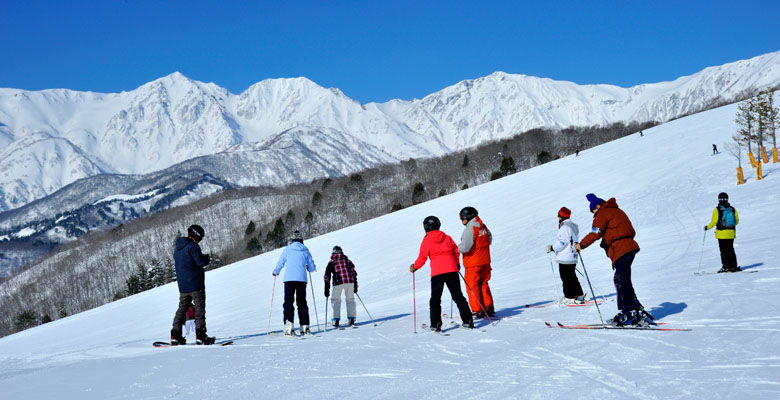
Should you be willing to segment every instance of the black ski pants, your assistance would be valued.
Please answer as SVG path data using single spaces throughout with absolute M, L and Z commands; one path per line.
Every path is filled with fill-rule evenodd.
M 559 271 L 562 282 L 564 297 L 568 299 L 573 299 L 584 294 L 580 284 L 576 275 L 576 264 L 559 264 Z
M 640 307 L 632 284 L 631 275 L 631 266 L 636 255 L 636 251 L 624 255 L 617 260 L 614 264 L 614 282 L 617 294 L 617 308 L 625 313 L 636 310 Z
M 285 294 L 283 308 L 283 315 L 284 321 L 289 321 L 294 323 L 294 315 L 295 309 L 292 303 L 295 303 L 298 309 L 299 325 L 309 325 L 309 313 L 306 298 L 306 293 L 307 283 L 299 281 L 290 281 L 284 282 L 285 290 Z
M 734 269 L 738 266 L 735 252 L 733 246 L 734 239 L 718 239 L 718 244 L 719 244 L 722 266 L 728 269 Z
M 431 278 L 431 296 L 429 304 L 430 306 L 430 318 L 432 327 L 440 326 L 442 322 L 441 315 L 441 298 L 445 284 L 446 285 L 454 302 L 457 306 L 463 323 L 467 323 L 472 320 L 471 310 L 468 303 L 461 290 L 459 276 L 459 272 L 452 272 L 436 275 Z
M 184 293 L 180 293 L 178 309 L 175 314 L 173 322 L 173 329 L 181 334 L 183 325 L 186 321 L 186 313 L 190 305 L 193 304 L 195 312 L 195 322 L 196 330 L 206 331 L 206 312 L 205 308 L 206 300 L 206 294 L 204 289 L 199 291 Z

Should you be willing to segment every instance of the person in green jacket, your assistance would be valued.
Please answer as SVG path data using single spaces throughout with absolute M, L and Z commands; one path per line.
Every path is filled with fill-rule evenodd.
M 733 243 L 735 238 L 735 228 L 739 221 L 737 210 L 729 204 L 727 192 L 721 192 L 718 197 L 719 202 L 713 212 L 711 222 L 703 228 L 705 231 L 716 226 L 716 236 L 719 244 L 722 266 L 718 273 L 742 271 L 738 265 L 736 255 L 733 247 Z

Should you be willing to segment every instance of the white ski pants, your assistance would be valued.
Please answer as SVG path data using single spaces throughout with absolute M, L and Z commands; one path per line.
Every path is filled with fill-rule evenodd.
M 345 284 L 337 285 L 333 287 L 331 301 L 333 312 L 333 318 L 340 319 L 341 301 L 341 293 L 344 292 L 345 296 L 348 318 L 356 318 L 356 306 L 354 294 L 354 283 L 347 283 Z

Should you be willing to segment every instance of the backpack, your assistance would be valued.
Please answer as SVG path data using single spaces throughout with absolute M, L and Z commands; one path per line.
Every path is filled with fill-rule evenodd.
M 726 207 L 718 206 L 720 216 L 719 220 L 717 224 L 717 229 L 721 230 L 728 229 L 734 229 L 736 225 L 736 218 L 734 208 L 730 206 Z

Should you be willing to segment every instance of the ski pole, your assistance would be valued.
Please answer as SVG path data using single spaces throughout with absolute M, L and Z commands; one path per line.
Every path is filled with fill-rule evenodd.
M 465 279 L 465 278 L 459 270 L 458 273 L 464 282 L 464 283 L 467 288 L 467 289 L 477 301 L 480 306 L 481 309 L 486 318 L 489 320 L 491 325 L 495 325 L 493 321 L 488 314 L 478 296 L 476 296 L 469 286 Z
M 577 252 L 579 257 L 578 257 L 583 267 L 583 271 L 585 272 L 585 275 L 592 293 L 594 301 L 602 324 L 604 324 L 604 322 L 600 309 L 598 302 L 597 297 L 594 291 L 585 266 L 582 256 L 578 248 Z
M 309 279 L 311 281 L 312 300 L 314 304 L 315 311 L 315 315 L 317 322 L 317 327 L 319 333 L 321 331 L 319 322 L 317 309 L 316 304 L 316 298 L 314 293 L 313 282 L 313 281 L 311 277 L 311 271 L 307 271 L 309 272 Z
M 700 273 L 700 271 L 702 260 L 704 249 L 706 236 L 707 230 L 705 230 L 704 233 L 702 244 L 702 248 L 700 254 L 700 258 L 697 270 L 697 273 Z
M 552 273 L 554 281 L 554 294 L 557 301 L 556 302 L 558 303 L 559 307 L 561 306 L 560 299 L 562 298 L 558 295 L 557 286 L 557 282 L 552 259 L 552 255 L 550 255 L 548 259 L 549 259 Z
M 364 303 L 360 297 L 359 294 L 355 293 L 354 293 L 358 298 L 363 306 L 370 319 L 371 319 L 374 326 L 377 326 L 376 322 L 374 320 L 371 316 Z
M 417 333 L 416 328 L 416 284 L 415 273 L 413 269 L 412 273 L 413 279 L 413 305 L 414 325 L 414 331 L 415 335 Z
M 328 326 L 328 296 L 326 296 L 326 300 L 325 317 L 325 332 L 327 332 Z
M 270 334 L 270 327 L 273 309 L 273 302 L 275 289 L 276 275 L 274 277 L 274 281 L 272 291 L 271 303 L 270 307 L 268 324 L 267 333 L 268 334 Z

